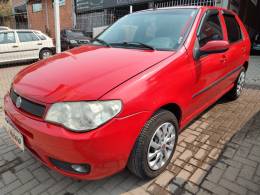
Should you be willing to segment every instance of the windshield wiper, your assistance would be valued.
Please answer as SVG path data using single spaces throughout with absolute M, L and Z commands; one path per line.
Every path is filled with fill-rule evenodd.
M 101 39 L 97 38 L 96 38 L 92 40 L 92 42 L 96 41 L 102 44 L 103 45 L 108 46 L 106 47 L 111 47 L 111 45 L 105 41 Z
M 137 47 L 136 46 L 138 47 L 145 48 L 152 50 L 156 50 L 156 48 L 154 48 L 154 47 L 144 43 L 138 42 L 124 42 L 120 43 L 114 43 L 112 44 L 119 45 L 133 46 Z

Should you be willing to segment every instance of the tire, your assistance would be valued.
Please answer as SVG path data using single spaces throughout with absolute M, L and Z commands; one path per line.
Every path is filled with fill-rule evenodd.
M 243 67 L 237 79 L 233 88 L 227 93 L 227 97 L 231 100 L 235 100 L 239 98 L 240 97 L 243 90 L 244 85 L 245 83 L 246 71 L 244 67 Z
M 46 59 L 53 55 L 53 53 L 51 49 L 42 49 L 39 54 L 39 58 L 42 59 Z
M 136 142 L 132 151 L 129 158 L 127 167 L 132 173 L 140 178 L 145 179 L 150 179 L 155 177 L 162 173 L 171 160 L 175 150 L 178 138 L 178 131 L 179 129 L 178 122 L 174 114 L 166 110 L 160 110 L 154 114 L 150 120 L 145 125 L 136 141 Z M 168 140 L 173 140 L 166 142 L 169 144 L 160 144 L 160 140 L 158 136 L 159 132 L 163 132 L 162 128 L 167 129 Z M 160 145 L 160 149 L 156 149 L 152 146 L 154 142 L 158 142 L 156 146 Z M 153 166 L 153 162 L 157 162 L 155 159 L 158 159 L 160 161 L 159 166 Z M 156 153 L 154 159 L 148 160 L 148 153 L 151 157 Z M 165 156 L 164 163 L 158 157 L 159 156 L 163 158 L 162 154 Z M 168 147 L 168 151 L 167 153 L 167 146 L 169 146 L 171 146 L 171 151 Z M 173 132 L 174 136 L 170 136 L 170 132 Z M 166 138 L 165 133 L 161 136 Z M 173 131 L 171 130 L 173 126 Z

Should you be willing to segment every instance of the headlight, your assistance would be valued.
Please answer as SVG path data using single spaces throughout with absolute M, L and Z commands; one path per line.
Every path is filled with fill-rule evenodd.
M 70 40 L 70 43 L 73 44 L 77 44 L 77 41 L 75 40 Z
M 117 115 L 121 111 L 122 105 L 121 100 L 112 100 L 110 101 L 101 101 L 79 102 L 70 102 L 56 103 L 51 106 L 46 115 L 45 120 L 49 122 L 56 123 L 62 125 L 66 128 L 73 131 L 80 132 L 91 130 L 96 128 L 105 123 Z

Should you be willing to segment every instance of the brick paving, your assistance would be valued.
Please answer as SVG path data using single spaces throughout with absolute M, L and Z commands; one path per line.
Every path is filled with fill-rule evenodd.
M 250 83 L 240 99 L 236 101 L 230 102 L 223 98 L 205 112 L 180 134 L 178 143 L 175 154 L 170 164 L 165 172 L 153 180 L 149 181 L 141 181 L 126 170 L 111 177 L 97 181 L 77 181 L 59 174 L 45 167 L 39 162 L 31 156 L 29 152 L 20 152 L 10 140 L 3 127 L 3 114 L 0 115 L 0 195 L 5 194 L 43 194 L 47 195 L 52 194 L 70 195 L 75 194 L 127 194 L 131 195 L 148 194 L 162 195 L 171 194 L 217 194 L 221 195 L 230 194 L 260 194 L 260 87 L 254 83 Z M 8 89 L 13 77 L 23 66 L 0 69 L 0 98 Z

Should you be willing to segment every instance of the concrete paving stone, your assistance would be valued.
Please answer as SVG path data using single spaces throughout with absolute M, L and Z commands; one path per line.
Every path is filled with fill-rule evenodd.
M 242 146 L 237 150 L 236 155 L 243 157 L 244 158 L 246 158 L 247 157 L 251 149 L 252 148 Z
M 259 165 L 260 163 L 260 157 L 258 156 L 252 155 L 254 154 L 249 154 L 247 158 L 258 163 Z
M 168 171 L 164 171 L 156 180 L 155 182 L 160 186 L 164 188 L 165 187 L 167 186 L 174 177 L 174 174 Z
M 184 189 L 185 189 L 189 192 L 193 194 L 195 194 L 199 191 L 199 187 L 193 183 L 192 182 L 188 182 L 184 185 Z
M 236 152 L 236 150 L 230 147 L 227 147 L 224 152 L 223 155 L 223 156 L 227 158 L 231 158 L 232 159 Z
M 48 179 L 49 177 L 50 179 L 50 176 L 46 170 L 46 167 L 45 169 L 42 165 L 41 167 L 33 171 L 32 174 L 41 182 L 42 182 Z
M 30 192 L 32 195 L 36 195 L 40 194 L 45 191 L 47 191 L 50 187 L 56 183 L 56 181 L 54 179 L 50 178 L 46 181 L 41 183 L 33 188 Z
M 256 192 L 260 192 L 260 185 L 258 185 L 253 182 L 240 177 L 237 178 L 237 183 L 242 186 L 252 191 Z
M 203 181 L 203 182 L 201 186 L 205 189 L 206 189 L 211 192 L 218 195 L 228 195 L 229 193 L 229 191 L 225 188 L 217 184 L 213 183 L 208 180 L 207 180 Z
M 233 159 L 234 160 L 246 165 L 252 166 L 253 167 L 257 167 L 257 162 L 253 161 L 254 160 L 250 160 L 247 158 L 248 159 L 235 155 Z
M 235 180 L 238 175 L 240 171 L 240 169 L 233 167 L 231 167 L 231 166 L 227 168 L 224 172 L 223 177 L 229 180 L 230 181 L 235 181 Z
M 1 175 L 1 176 L 3 180 L 4 184 L 8 185 L 9 184 L 15 181 L 17 178 L 15 175 L 15 173 L 14 175 L 11 171 L 7 171 L 5 172 Z
M 224 172 L 223 170 L 218 168 L 214 167 L 207 176 L 206 178 L 208 178 L 206 179 L 214 183 L 218 183 L 222 176 Z
M 35 179 L 32 180 L 26 183 L 21 185 L 21 186 L 17 188 L 13 191 L 12 190 L 12 195 L 18 195 L 23 194 L 28 191 L 29 191 L 33 188 L 39 184 L 39 182 Z
M 194 174 L 190 177 L 189 181 L 193 182 L 195 184 L 200 185 L 203 180 L 205 177 L 207 173 L 207 172 L 199 168 L 193 173 Z
M 16 174 L 18 178 L 23 184 L 28 182 L 29 181 L 34 178 L 34 177 L 31 172 L 26 169 L 23 169 L 18 172 Z
M 195 155 L 194 157 L 198 160 L 203 161 L 206 157 L 208 155 L 208 151 L 204 149 L 200 148 L 202 149 L 199 149 L 199 150 Z
M 239 176 L 249 180 L 252 179 L 256 171 L 256 169 L 257 168 L 246 165 L 244 165 L 241 170 Z
M 54 185 L 48 189 L 48 192 L 53 195 L 57 194 L 59 192 L 65 188 L 72 183 L 72 179 L 68 178 L 66 178 L 62 179 L 62 180 L 58 182 Z
M 1 192 L 1 195 L 10 194 L 10 192 L 22 185 L 20 181 L 18 180 L 17 180 L 12 183 L 3 187 L 0 192 Z
M 192 151 L 188 150 L 186 150 L 179 156 L 179 160 L 180 159 L 184 161 L 188 161 L 193 155 Z
M 199 192 L 197 192 L 197 195 L 210 195 L 212 194 L 208 191 L 204 189 L 200 188 Z
M 219 183 L 220 185 L 229 190 L 233 192 L 241 195 L 245 195 L 247 194 L 247 190 L 246 188 L 241 186 L 241 185 L 234 183 L 225 179 L 221 179 Z
M 172 193 L 173 194 L 178 194 L 179 191 L 182 190 L 181 187 L 173 183 L 172 183 L 168 185 L 166 189 L 168 191 Z
M 191 173 L 183 169 L 180 171 L 180 172 L 173 180 L 174 183 L 180 185 L 178 186 L 182 186 L 187 180 L 188 182 L 188 180 L 191 175 Z

